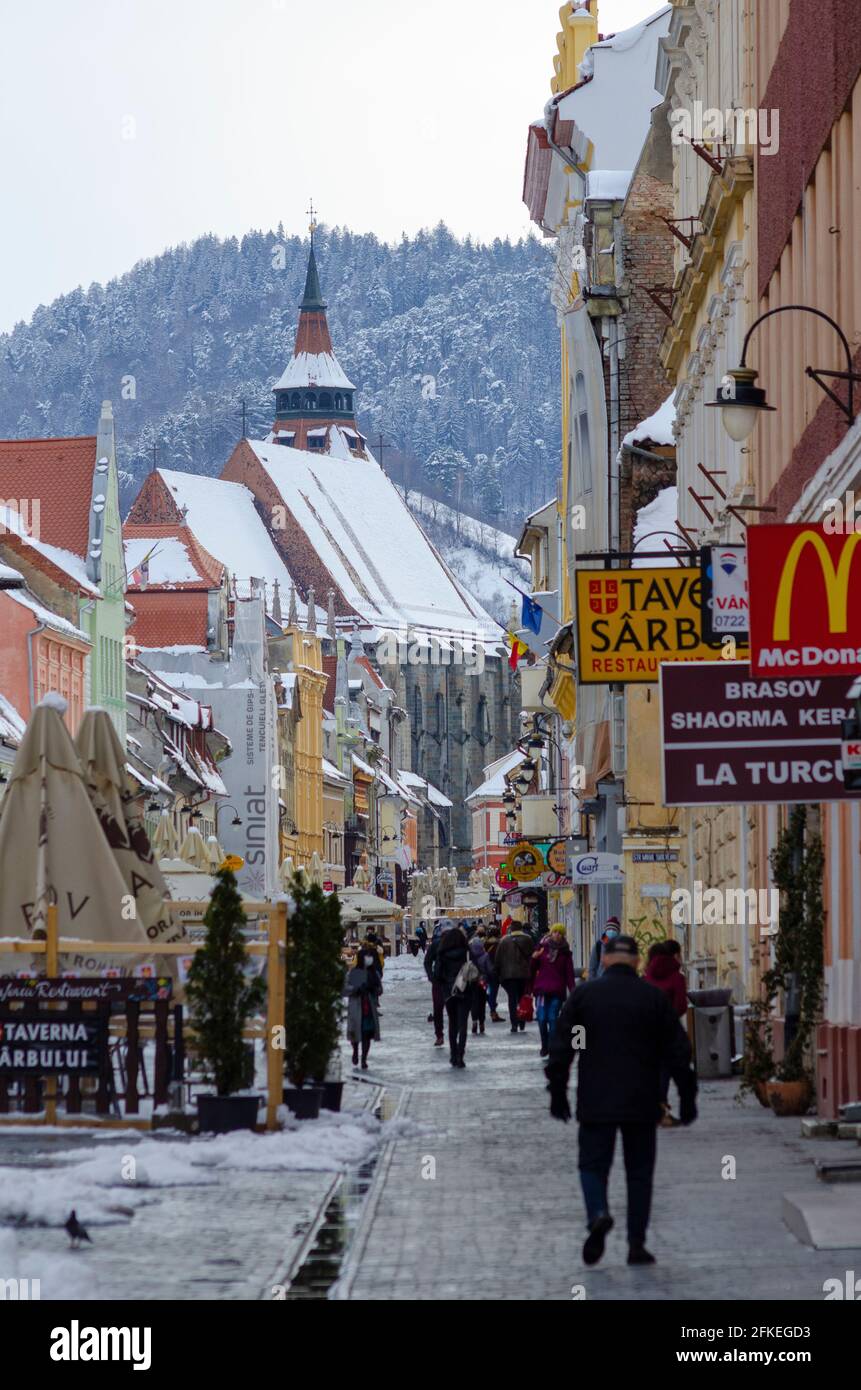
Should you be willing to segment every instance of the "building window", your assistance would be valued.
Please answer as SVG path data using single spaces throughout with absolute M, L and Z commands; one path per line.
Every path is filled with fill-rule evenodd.
M 335 409 L 339 411 L 343 409 L 343 398 L 341 393 L 336 393 L 334 399 L 334 403 Z
M 592 469 L 588 404 L 585 377 L 582 372 L 578 372 L 575 379 L 575 396 L 573 416 L 578 458 L 580 493 L 585 494 L 592 492 Z
M 304 408 L 315 410 L 317 406 L 317 400 L 316 393 L 312 392 L 307 392 L 304 398 Z
M 297 410 L 300 408 L 301 400 L 299 393 L 295 392 L 292 398 L 292 409 Z
M 309 449 L 323 450 L 325 444 L 325 436 L 319 435 L 308 436 L 307 444 Z
M 332 405 L 332 395 L 328 392 L 321 392 L 319 396 L 319 407 L 322 408 L 331 409 Z

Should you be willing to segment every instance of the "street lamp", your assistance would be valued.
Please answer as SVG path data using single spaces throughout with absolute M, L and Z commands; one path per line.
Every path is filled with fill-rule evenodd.
M 229 809 L 235 813 L 231 825 L 237 827 L 242 825 L 243 823 L 235 807 L 229 803 L 221 803 L 216 806 L 214 819 L 215 825 L 215 833 L 217 838 L 218 830 L 218 817 L 222 810 Z
M 532 784 L 536 768 L 536 764 L 531 758 L 527 758 L 521 765 L 514 780 L 514 787 L 524 795 L 528 793 Z
M 746 354 L 751 337 L 762 322 L 776 314 L 791 311 L 806 312 L 823 319 L 833 327 L 840 339 L 846 356 L 847 370 L 838 370 L 815 368 L 808 365 L 805 369 L 806 375 L 815 381 L 837 405 L 846 417 L 849 427 L 854 423 L 854 383 L 861 380 L 861 375 L 852 371 L 852 354 L 846 335 L 834 319 L 822 311 L 805 305 L 792 304 L 777 307 L 759 316 L 746 332 L 739 366 L 728 370 L 718 387 L 715 400 L 707 403 L 708 408 L 720 408 L 725 429 L 732 439 L 741 444 L 750 436 L 761 413 L 775 410 L 767 403 L 765 391 L 755 385 L 758 373 L 746 365 Z M 848 382 L 848 398 L 845 402 L 822 380 L 823 375 Z

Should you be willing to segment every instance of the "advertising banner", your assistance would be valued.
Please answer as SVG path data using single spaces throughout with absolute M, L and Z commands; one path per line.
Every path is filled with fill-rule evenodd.
M 578 680 L 583 684 L 657 682 L 662 661 L 719 659 L 721 641 L 705 641 L 702 634 L 702 581 L 699 567 L 666 567 L 604 570 L 582 569 L 576 573 L 578 649 L 579 653 Z
M 833 534 L 816 524 L 750 526 L 747 531 L 750 601 L 751 665 L 755 675 L 833 676 L 858 674 L 861 664 L 861 533 Z
M 745 545 L 729 544 L 728 545 L 703 547 L 702 554 L 702 627 L 704 639 L 711 641 L 729 634 L 747 641 L 749 618 L 747 553 Z
M 852 711 L 847 695 L 851 683 L 844 678 L 755 677 L 746 661 L 663 665 L 661 669 L 661 719 L 664 805 L 670 806 L 841 801 L 853 797 L 844 784 L 841 756 L 841 722 Z
M 624 879 L 621 856 L 603 852 L 588 852 L 574 855 L 570 862 L 570 877 L 573 885 L 584 885 L 600 883 L 622 883 Z

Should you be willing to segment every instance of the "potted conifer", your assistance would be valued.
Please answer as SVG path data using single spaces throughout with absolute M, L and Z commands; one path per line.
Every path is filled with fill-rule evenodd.
M 209 1080 L 215 1084 L 215 1093 L 197 1097 L 200 1131 L 220 1133 L 254 1127 L 260 1097 L 242 1092 L 248 1066 L 242 1032 L 250 1016 L 264 1004 L 265 986 L 263 979 L 249 979 L 245 971 L 249 960 L 242 931 L 245 918 L 235 876 L 230 869 L 219 870 L 204 921 L 206 936 L 189 969 L 186 991 L 197 1047 Z
M 284 1102 L 299 1118 L 315 1118 L 323 1102 L 329 1109 L 339 1109 L 343 1082 L 327 1075 L 338 1045 L 338 1031 L 341 1014 L 344 970 L 341 955 L 343 933 L 340 921 L 340 905 L 335 895 L 326 896 L 317 884 L 309 884 L 297 877 L 291 886 L 294 905 L 290 915 L 287 948 L 285 998 L 285 1071 L 290 1084 L 284 1090 Z

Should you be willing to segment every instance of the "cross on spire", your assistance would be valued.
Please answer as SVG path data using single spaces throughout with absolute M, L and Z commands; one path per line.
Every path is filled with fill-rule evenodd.
M 310 219 L 309 228 L 312 244 L 314 235 L 317 228 L 317 211 L 314 207 L 313 202 L 313 197 L 309 201 L 309 207 L 306 211 Z

